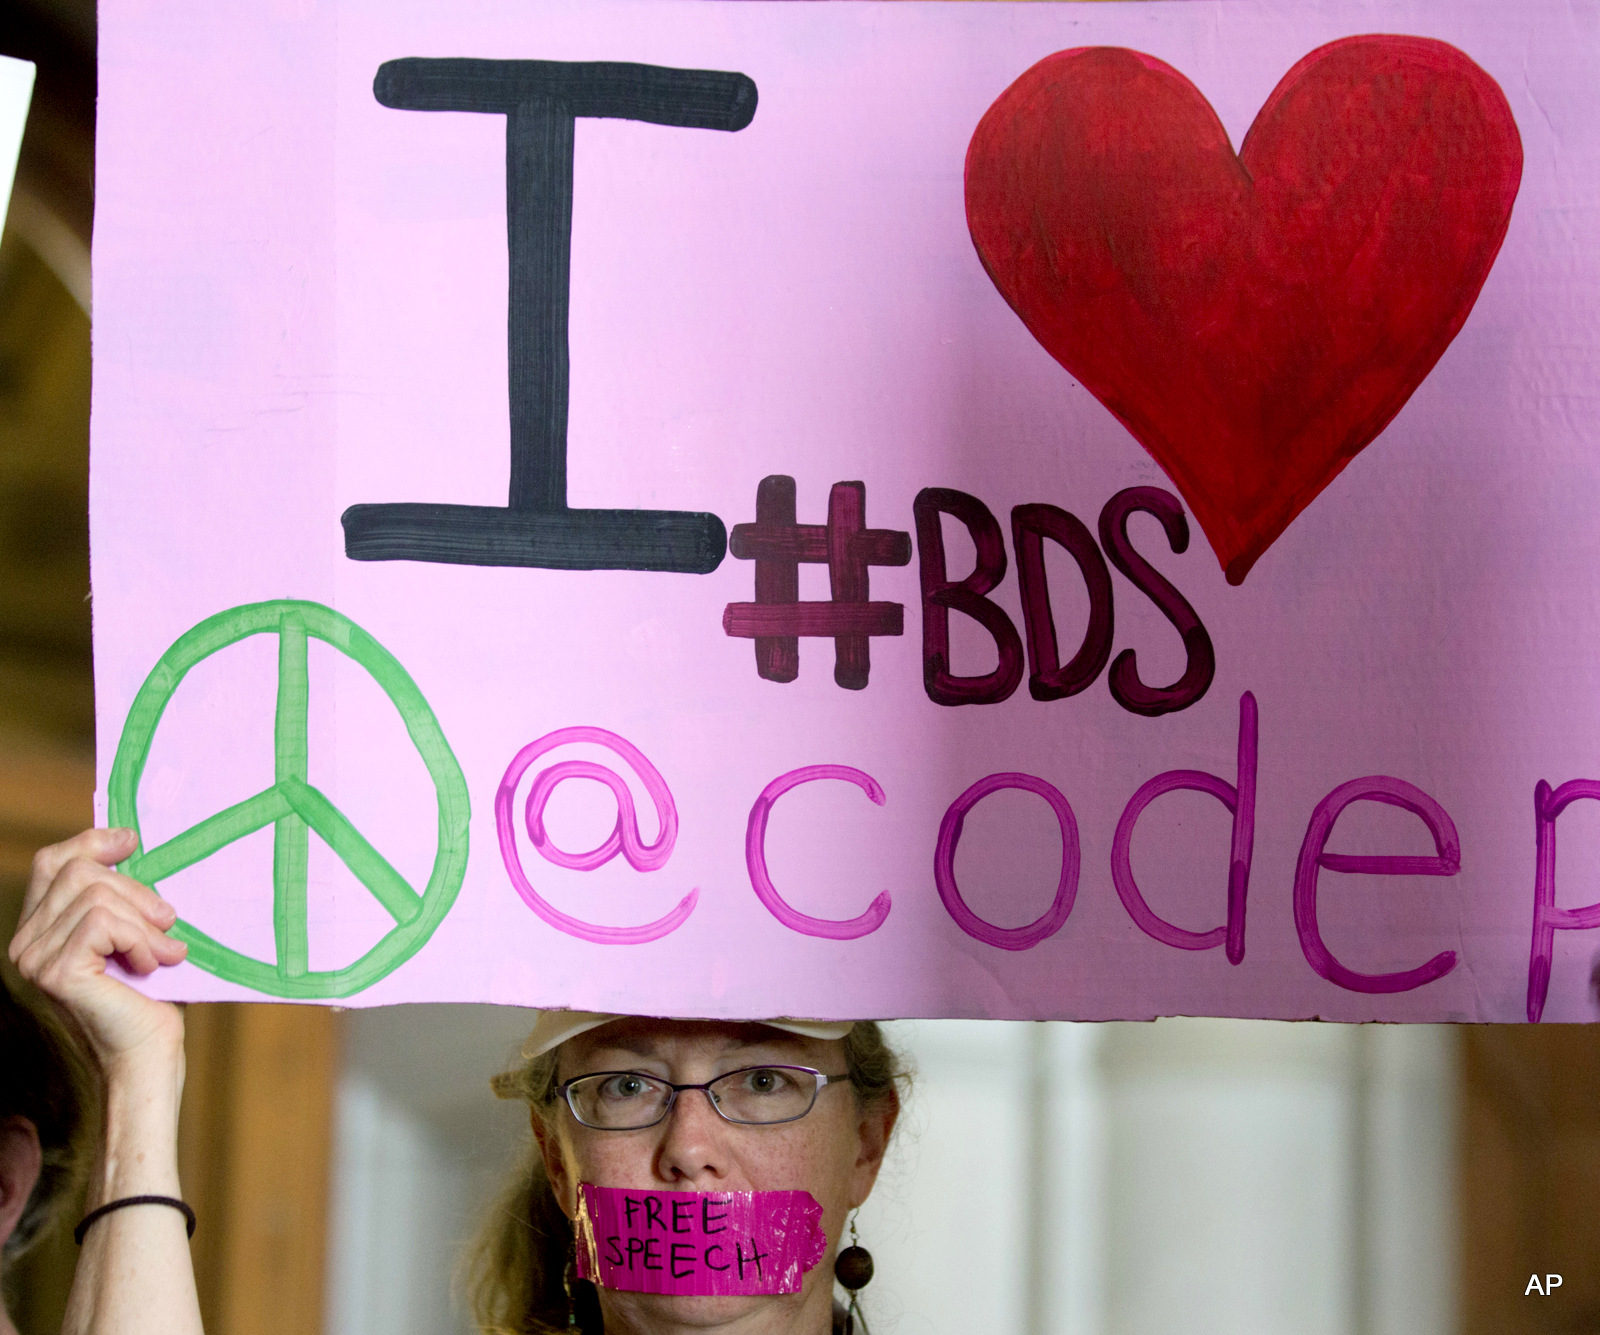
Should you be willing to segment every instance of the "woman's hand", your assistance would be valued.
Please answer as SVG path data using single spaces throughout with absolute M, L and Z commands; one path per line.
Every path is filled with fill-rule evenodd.
M 130 830 L 91 829 L 36 854 L 21 921 L 9 952 L 21 973 L 78 1022 L 105 1073 L 105 1138 L 89 1186 L 87 1206 L 143 1195 L 181 1197 L 175 1146 L 184 1070 L 182 1016 L 176 1006 L 147 998 L 106 971 L 111 958 L 138 975 L 184 960 L 187 946 L 164 935 L 177 919 L 174 909 L 149 889 L 112 869 L 116 862 L 134 852 L 137 840 Z M 117 1210 L 97 1220 L 84 1237 L 63 1326 L 64 1335 L 203 1335 L 184 1219 L 171 1208 L 148 1205 Z
M 91 829 L 37 853 L 17 932 L 9 952 L 20 972 L 70 1014 L 82 1028 L 109 1079 L 127 1064 L 170 1061 L 181 1052 L 183 1029 L 181 1014 L 174 1005 L 149 999 L 106 972 L 107 960 L 114 957 L 134 974 L 147 975 L 160 966 L 177 964 L 187 956 L 187 945 L 164 935 L 177 919 L 174 908 L 148 888 L 112 869 L 116 862 L 132 854 L 138 841 L 131 830 Z

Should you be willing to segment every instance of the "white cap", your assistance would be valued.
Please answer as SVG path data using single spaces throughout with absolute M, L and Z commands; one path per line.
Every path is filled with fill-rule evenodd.
M 633 1018 L 622 1014 L 582 1012 L 556 1009 L 542 1011 L 521 1051 L 524 1059 L 532 1059 L 552 1050 L 568 1039 L 615 1020 Z M 854 1027 L 855 1021 L 829 1021 L 788 1018 L 755 1021 L 769 1026 L 805 1037 L 826 1040 L 842 1040 Z

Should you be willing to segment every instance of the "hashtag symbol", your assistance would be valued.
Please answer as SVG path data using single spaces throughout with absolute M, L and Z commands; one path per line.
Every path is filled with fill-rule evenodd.
M 799 672 L 798 637 L 833 637 L 835 644 L 835 681 L 841 688 L 859 690 L 867 686 L 870 672 L 869 637 L 903 635 L 903 605 L 869 600 L 869 566 L 907 566 L 913 553 L 908 532 L 865 528 L 865 488 L 862 482 L 838 482 L 832 487 L 826 525 L 802 525 L 796 523 L 796 487 L 793 477 L 774 474 L 758 484 L 755 523 L 734 526 L 728 547 L 735 558 L 755 561 L 755 602 L 728 604 L 722 623 L 728 636 L 754 639 L 758 676 L 777 682 L 795 681 Z M 801 563 L 826 563 L 829 569 L 831 602 L 799 601 L 799 567 Z

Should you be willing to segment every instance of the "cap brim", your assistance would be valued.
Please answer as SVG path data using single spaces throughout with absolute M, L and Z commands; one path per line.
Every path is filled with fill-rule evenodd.
M 564 1010 L 544 1010 L 540 1015 L 522 1048 L 523 1059 L 532 1059 L 552 1050 L 568 1039 L 613 1021 L 632 1017 L 617 1013 L 599 1013 Z M 854 1027 L 856 1021 L 832 1021 L 810 1020 L 785 1017 L 757 1021 L 775 1028 L 805 1037 L 829 1041 L 843 1039 Z

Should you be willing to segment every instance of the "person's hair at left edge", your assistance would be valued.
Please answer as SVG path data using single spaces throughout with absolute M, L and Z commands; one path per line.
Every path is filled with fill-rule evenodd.
M 38 1180 L 0 1255 L 0 1273 L 4 1273 L 50 1229 L 79 1186 L 83 1167 L 83 1133 L 93 1107 L 94 1085 L 76 1046 L 55 1020 L 18 998 L 5 978 L 0 975 L 0 1123 L 20 1116 L 33 1124 L 39 1140 L 42 1160 Z

